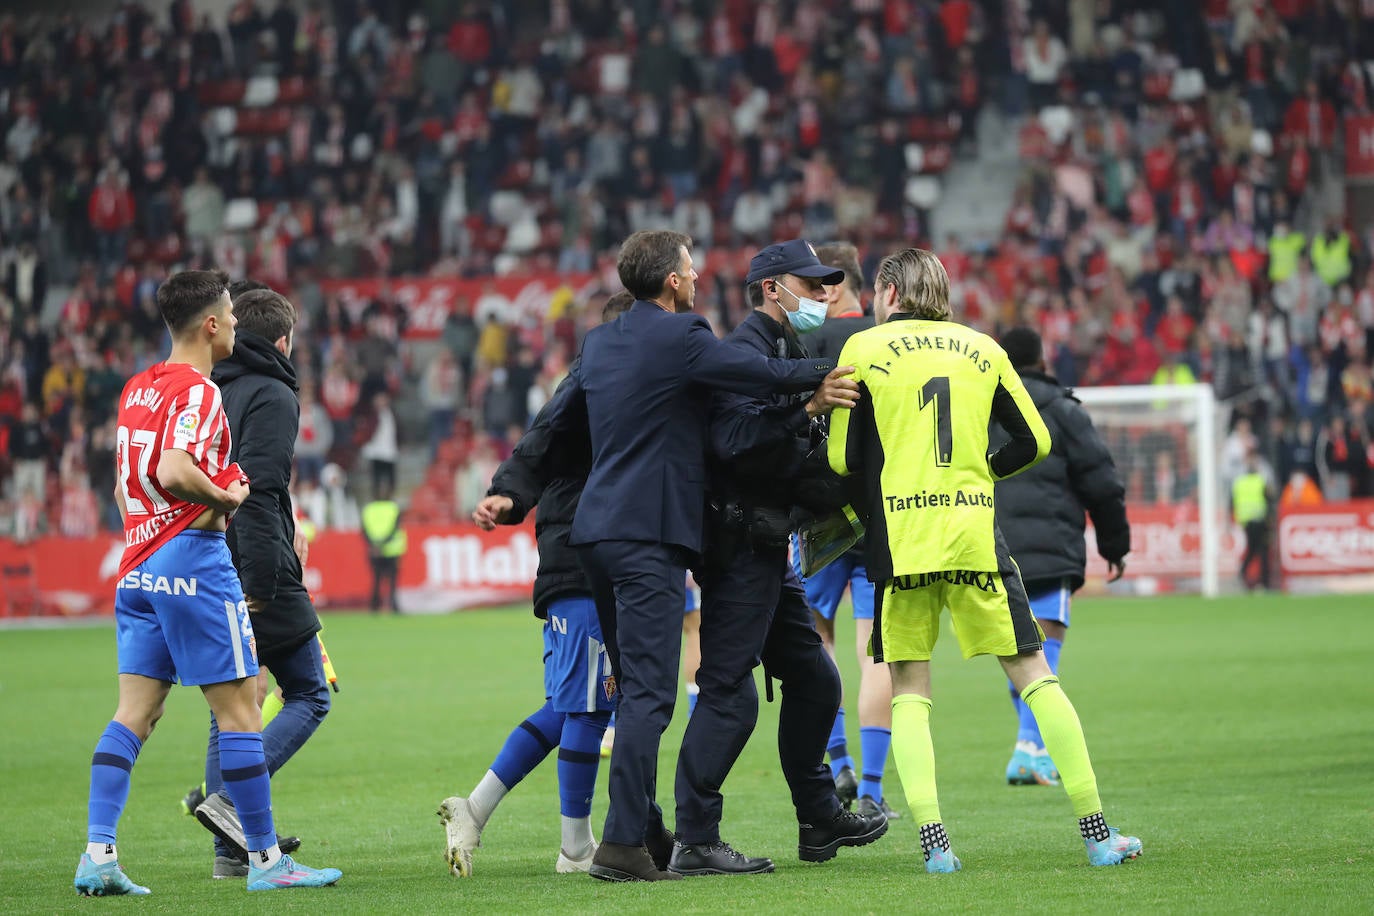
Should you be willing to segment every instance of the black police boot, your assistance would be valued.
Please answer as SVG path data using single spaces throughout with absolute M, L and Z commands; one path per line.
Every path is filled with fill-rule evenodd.
M 813 824 L 799 823 L 799 858 L 804 861 L 817 862 L 827 861 L 835 856 L 838 848 L 842 846 L 862 846 L 877 841 L 888 829 L 887 819 L 880 811 L 872 814 L 863 814 L 842 809 L 830 820 Z
M 761 874 L 774 872 L 774 864 L 771 859 L 745 856 L 732 848 L 728 843 L 718 841 L 708 844 L 676 844 L 669 865 L 669 871 L 685 876 Z
M 645 846 L 655 865 L 661 871 L 666 870 L 674 851 L 675 839 L 674 834 L 668 830 L 661 820 L 651 820 L 646 831 L 645 840 Z
M 858 813 L 862 815 L 869 815 L 880 813 L 890 821 L 902 818 L 901 812 L 891 808 L 885 798 L 880 802 L 876 802 L 869 796 L 863 796 L 858 801 L 854 809 Z
M 858 794 L 859 783 L 853 768 L 846 766 L 841 769 L 834 779 L 837 794 L 843 806 L 848 809 L 857 798 Z
M 681 880 L 681 876 L 657 868 L 645 847 L 602 842 L 597 849 L 589 872 L 592 877 L 602 880 L 614 882 Z

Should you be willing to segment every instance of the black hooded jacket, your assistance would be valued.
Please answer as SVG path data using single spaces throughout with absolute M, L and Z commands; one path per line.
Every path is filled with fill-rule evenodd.
M 269 341 L 258 335 L 239 329 L 233 355 L 215 366 L 211 378 L 220 387 L 232 437 L 231 460 L 237 461 L 250 480 L 250 494 L 234 515 L 226 536 L 246 597 L 264 602 L 265 608 L 251 615 L 259 652 L 293 651 L 322 628 L 302 579 L 302 569 L 293 547 L 295 523 L 288 489 L 299 422 L 298 386 L 293 366 Z
M 1110 453 L 1078 400 L 1052 376 L 1022 369 L 1020 376 L 1051 434 L 1052 446 L 1049 456 L 1038 465 L 1014 477 L 997 482 L 995 494 L 997 524 L 1021 572 L 1028 592 L 1032 594 L 1056 587 L 1060 581 L 1068 579 L 1072 591 L 1084 583 L 1086 561 L 1085 512 L 1093 518 L 1099 554 L 1110 562 L 1121 561 L 1130 550 L 1130 530 L 1126 515 L 1123 482 Z M 1009 436 L 994 422 L 990 431 L 990 449 L 996 449 Z
M 591 443 L 584 424 L 577 427 L 577 432 L 558 436 L 551 435 L 548 419 L 551 410 L 547 404 L 516 446 L 510 458 L 502 463 L 495 474 L 488 494 L 508 497 L 514 503 L 506 524 L 519 524 L 537 504 L 536 529 L 539 562 L 534 589 L 534 614 L 546 620 L 549 604 L 558 598 L 570 596 L 590 597 L 591 591 L 574 550 L 569 544 L 572 522 L 591 467 Z M 569 380 L 565 378 L 553 398 L 567 393 Z

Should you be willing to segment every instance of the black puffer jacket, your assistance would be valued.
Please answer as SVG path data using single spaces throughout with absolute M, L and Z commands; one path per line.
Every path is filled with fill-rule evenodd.
M 996 484 L 996 520 L 1030 593 L 1055 587 L 1060 580 L 1068 579 L 1074 591 L 1083 585 L 1086 561 L 1085 510 L 1095 526 L 1099 555 L 1111 562 L 1121 561 L 1130 550 L 1130 530 L 1125 510 L 1123 482 L 1110 453 L 1078 400 L 1052 376 L 1025 370 L 1020 374 L 1053 439 L 1050 456 L 1032 469 Z M 990 445 L 993 450 L 1010 437 L 995 422 L 990 431 Z
M 319 620 L 302 579 L 302 569 L 293 547 L 295 524 L 288 488 L 299 421 L 298 385 L 292 365 L 266 338 L 240 329 L 233 354 L 214 368 L 212 378 L 220 388 L 233 439 L 230 459 L 238 462 L 250 480 L 250 494 L 234 515 L 226 536 L 246 596 L 264 601 L 267 607 L 251 615 L 259 653 L 294 650 L 320 630 Z
M 590 597 L 591 591 L 574 550 L 569 544 L 571 525 L 591 466 L 591 446 L 585 423 L 576 425 L 578 433 L 556 438 L 550 435 L 547 420 L 551 407 L 568 388 L 569 382 L 566 378 L 505 462 L 500 464 L 487 494 L 510 497 L 514 505 L 507 524 L 519 524 L 537 504 L 536 533 L 539 561 L 534 590 L 534 614 L 546 620 L 549 604 L 558 598 L 573 595 Z

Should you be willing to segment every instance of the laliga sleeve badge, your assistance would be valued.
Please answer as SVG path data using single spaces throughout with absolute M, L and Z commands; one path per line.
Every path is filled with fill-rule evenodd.
M 175 425 L 175 433 L 178 438 L 189 439 L 194 439 L 200 424 L 200 418 L 198 410 L 193 407 L 182 411 L 177 418 Z

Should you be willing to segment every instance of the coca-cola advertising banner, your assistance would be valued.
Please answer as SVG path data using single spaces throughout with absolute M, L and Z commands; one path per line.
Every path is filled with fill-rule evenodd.
M 1188 504 L 1168 505 L 1127 505 L 1127 513 L 1131 528 L 1132 549 L 1126 560 L 1125 580 L 1136 585 L 1139 591 L 1197 590 L 1202 574 L 1201 529 L 1197 505 Z M 1244 535 L 1238 527 L 1228 524 L 1221 531 L 1219 575 L 1224 578 L 1237 576 L 1244 549 Z M 1095 533 L 1090 523 L 1086 533 L 1089 580 L 1104 580 L 1108 572 L 1106 562 L 1097 554 Z
M 598 285 L 593 274 L 549 274 L 540 276 L 503 277 L 478 279 L 438 278 L 395 279 L 373 278 L 322 281 L 322 289 L 328 295 L 337 295 L 355 318 L 361 315 L 371 301 L 378 299 L 400 302 L 405 308 L 407 320 L 405 337 L 430 340 L 439 336 L 446 318 L 456 308 L 464 308 L 480 321 L 493 314 L 504 322 L 528 315 L 544 316 L 560 298 L 581 298 Z
M 1338 580 L 1344 580 L 1347 586 L 1369 587 L 1374 584 L 1374 500 L 1358 500 L 1310 507 L 1285 508 L 1280 515 L 1278 534 L 1279 566 L 1290 588 L 1301 591 L 1315 590 L 1325 585 L 1338 587 Z
M 469 608 L 529 601 L 538 564 L 532 521 L 520 526 L 502 526 L 489 533 L 471 525 L 407 526 L 410 549 L 400 564 L 399 602 L 404 613 L 440 613 Z M 0 538 L 0 616 L 77 616 L 113 614 L 115 579 L 123 547 L 118 536 L 102 536 L 78 539 L 44 538 L 24 544 Z M 353 609 L 367 606 L 371 591 L 371 573 L 364 539 L 359 532 L 325 531 L 311 544 L 305 579 L 318 607 L 325 609 Z

